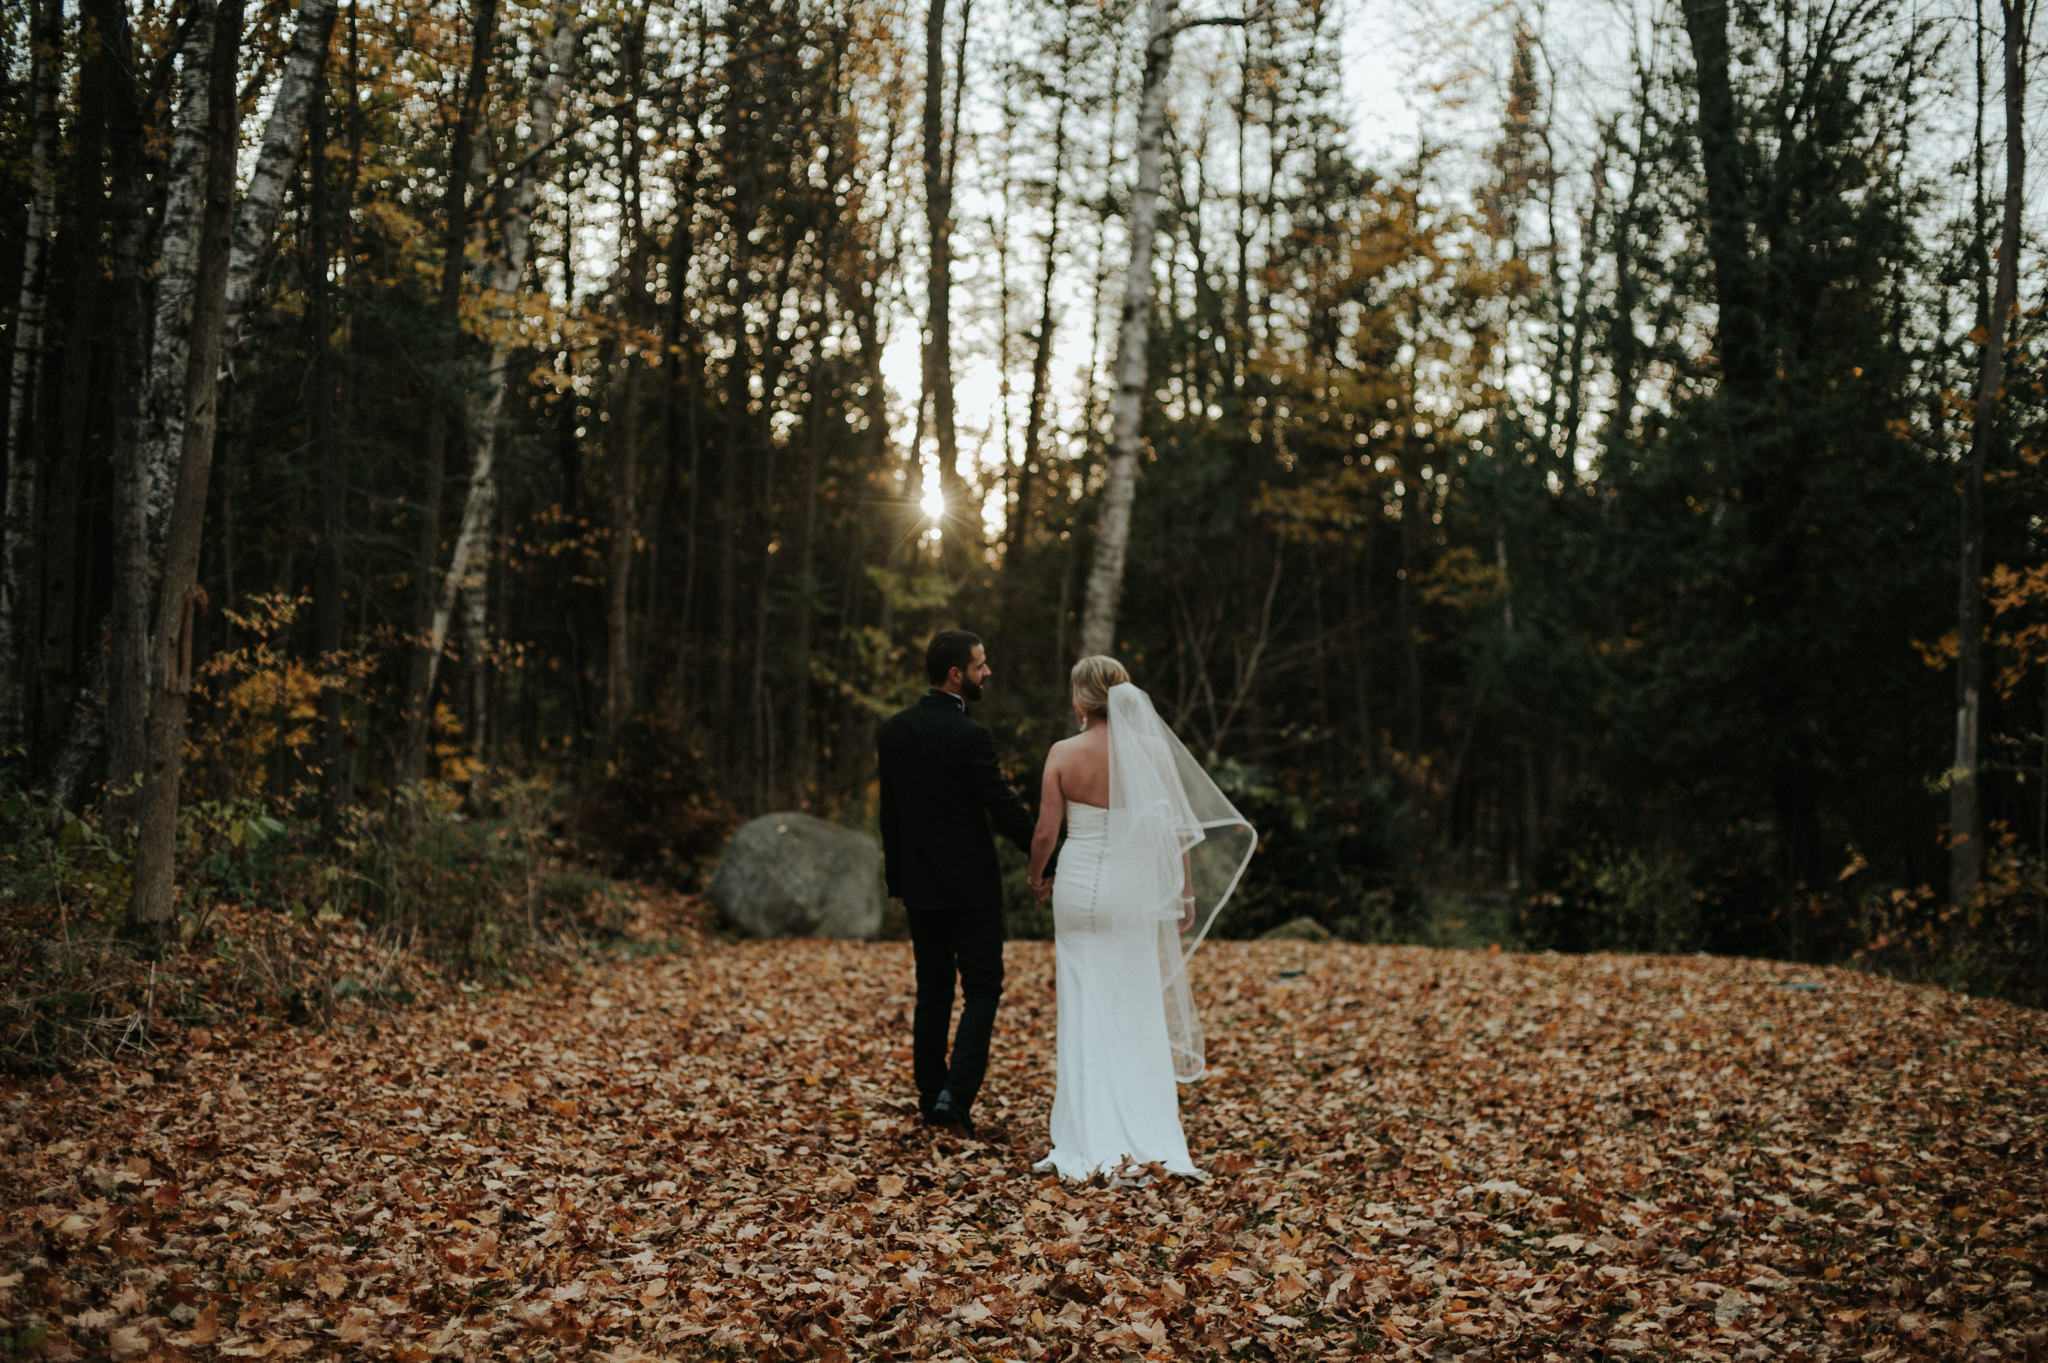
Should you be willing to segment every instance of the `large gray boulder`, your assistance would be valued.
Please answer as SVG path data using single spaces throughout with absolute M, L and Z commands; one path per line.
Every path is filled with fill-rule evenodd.
M 727 921 L 743 932 L 759 938 L 813 935 L 872 940 L 882 929 L 881 849 L 865 834 L 799 812 L 771 813 L 746 823 L 736 833 L 721 858 L 709 891 L 712 901 Z
M 1311 916 L 1300 916 L 1272 928 L 1261 934 L 1260 940 L 1275 941 L 1329 942 L 1333 935 L 1320 921 Z

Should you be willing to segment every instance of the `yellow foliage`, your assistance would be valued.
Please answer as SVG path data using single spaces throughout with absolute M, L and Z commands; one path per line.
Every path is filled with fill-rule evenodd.
M 362 205 L 360 211 L 368 225 L 392 241 L 402 243 L 418 240 L 425 235 L 425 229 L 420 220 L 402 205 L 385 198 L 371 198 Z
M 263 794 L 274 758 L 285 753 L 304 764 L 319 738 L 320 701 L 326 691 L 345 691 L 367 674 L 370 665 L 361 654 L 347 653 L 308 660 L 286 656 L 282 646 L 294 622 L 309 604 L 308 597 L 269 592 L 249 598 L 240 608 L 221 611 L 241 641 L 209 659 L 200 670 L 199 690 L 211 703 L 188 743 L 188 758 L 212 799 L 230 799 Z
M 1988 585 L 1988 602 L 1993 620 L 2003 626 L 1994 630 L 1990 642 L 2007 657 L 1992 678 L 2000 693 L 2008 698 L 2015 693 L 2032 668 L 2048 662 L 2048 618 L 2038 608 L 2048 605 L 2048 564 L 2016 570 L 2004 564 L 1991 569 Z M 2011 619 L 2024 612 L 2033 618 Z
M 1918 640 L 1912 641 L 1912 646 L 1919 654 L 1924 664 L 1931 668 L 1945 668 L 1955 659 L 1958 649 L 1956 632 L 1952 630 L 1931 643 Z
M 1294 487 L 1261 486 L 1252 508 L 1283 540 L 1304 544 L 1340 544 L 1349 542 L 1361 525 L 1381 511 L 1380 487 L 1387 479 L 1365 464 L 1343 465 Z
M 345 684 L 344 678 L 322 678 L 300 661 L 270 658 L 243 671 L 216 696 L 217 710 L 209 729 L 217 741 L 212 745 L 213 770 L 229 774 L 232 789 L 218 794 L 254 795 L 263 791 L 269 762 L 281 750 L 298 756 L 316 743 L 319 697 L 326 688 Z
M 470 780 L 477 765 L 463 747 L 461 723 L 452 708 L 444 702 L 435 706 L 430 737 L 429 749 L 437 761 L 442 781 L 459 787 Z
M 1426 603 L 1468 613 L 1497 604 L 1508 591 L 1507 573 L 1484 559 L 1471 546 L 1453 546 L 1445 551 L 1419 584 L 1420 595 Z
M 1997 565 L 1991 569 L 1989 602 L 1994 616 L 2034 604 L 2048 604 L 2048 565 L 2040 565 L 2017 571 L 2005 565 Z

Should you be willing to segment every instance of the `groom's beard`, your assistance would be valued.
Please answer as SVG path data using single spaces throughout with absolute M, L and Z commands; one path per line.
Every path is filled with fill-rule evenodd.
M 978 702 L 982 697 L 983 689 L 979 683 L 963 678 L 960 689 L 960 693 L 964 701 L 971 702 Z

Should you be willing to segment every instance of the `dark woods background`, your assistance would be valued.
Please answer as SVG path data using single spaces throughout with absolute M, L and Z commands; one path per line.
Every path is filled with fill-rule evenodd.
M 0 25 L 0 317 L 8 328 L 3 704 L 12 899 L 128 903 L 153 922 L 143 769 L 183 751 L 173 851 L 187 923 L 209 896 L 399 921 L 486 963 L 515 927 L 602 901 L 602 875 L 693 880 L 736 819 L 798 805 L 858 824 L 871 816 L 873 726 L 917 692 L 923 639 L 954 623 L 983 633 L 998 675 L 983 710 L 1024 786 L 1064 718 L 1103 470 L 1144 15 L 1125 1 L 626 3 L 23 0 Z M 1622 89 L 1596 89 L 1540 12 L 1481 34 L 1472 71 L 1491 73 L 1484 133 L 1368 165 L 1351 152 L 1334 7 L 1286 0 L 1241 25 L 1184 34 L 1174 61 L 1140 478 L 1115 650 L 1266 836 L 1230 929 L 1248 935 L 1303 913 L 1362 938 L 1851 958 L 2038 1000 L 2048 976 L 2048 673 L 2043 663 L 2042 279 L 2008 215 L 2007 97 L 2025 76 L 2024 12 L 1798 0 L 1644 6 Z M 215 393 L 211 439 L 161 429 L 156 393 Z M 296 39 L 308 47 L 303 119 L 269 152 Z M 192 681 L 181 750 L 158 724 L 184 652 Z M 1947 835 L 1962 809 L 1984 857 L 1952 879 Z M 234 146 L 240 198 L 205 184 L 206 146 Z M 1958 749 L 1958 665 L 1982 697 L 1971 744 Z M 181 92 L 208 79 L 229 98 L 181 129 Z M 930 467 L 951 505 L 936 538 L 919 502 Z M 195 592 L 176 597 L 178 526 L 191 524 Z M 228 259 L 222 315 L 205 308 L 213 259 Z M 184 258 L 196 306 L 166 307 Z

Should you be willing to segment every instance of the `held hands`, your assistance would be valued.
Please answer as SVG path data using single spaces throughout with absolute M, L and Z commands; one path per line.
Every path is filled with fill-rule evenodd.
M 1042 904 L 1052 891 L 1053 881 L 1051 877 L 1032 875 L 1027 882 L 1035 903 Z

